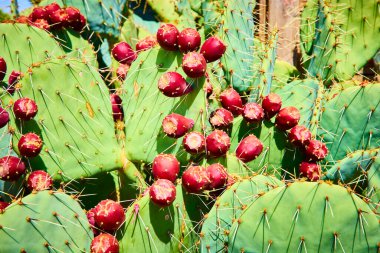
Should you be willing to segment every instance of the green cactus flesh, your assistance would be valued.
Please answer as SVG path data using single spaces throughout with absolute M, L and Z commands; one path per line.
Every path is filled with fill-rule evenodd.
M 340 186 L 323 183 L 301 182 L 296 182 L 272 190 L 260 197 L 250 205 L 233 225 L 229 234 L 228 252 L 329 252 L 376 252 L 378 248 L 379 221 L 376 215 L 367 204 L 353 193 Z

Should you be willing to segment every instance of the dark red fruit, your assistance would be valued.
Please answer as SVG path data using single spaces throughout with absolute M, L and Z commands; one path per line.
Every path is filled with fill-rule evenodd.
M 196 132 L 189 132 L 191 133 L 187 133 L 183 139 L 183 144 L 184 148 L 187 152 L 191 154 L 195 154 L 202 153 L 205 149 L 205 138 L 203 134 Z
M 0 201 L 0 214 L 5 212 L 5 210 L 10 204 L 6 202 Z
M 68 22 L 68 15 L 65 9 L 58 9 L 49 15 L 50 19 L 50 23 L 54 29 L 59 29 L 63 27 L 67 26 Z
M 47 12 L 46 11 L 45 7 L 34 7 L 31 14 L 29 15 L 29 19 L 34 22 L 39 19 L 43 19 L 47 21 L 49 18 L 49 16 Z
M 326 146 L 323 142 L 316 140 L 310 140 L 310 141 L 306 148 L 305 153 L 308 159 L 312 161 L 318 161 L 323 159 L 327 156 L 328 152 L 328 150 Z
M 33 157 L 38 156 L 42 148 L 43 143 L 40 137 L 37 135 L 33 133 L 27 133 L 23 135 L 22 135 L 18 143 L 18 150 L 19 148 L 20 155 L 27 157 Z
M 0 159 L 0 179 L 6 181 L 15 181 L 21 177 L 25 172 L 26 171 L 25 164 L 18 157 L 10 156 L 6 156 L 1 158 Z
M 44 19 L 38 19 L 32 22 L 30 22 L 30 26 L 31 25 L 40 29 L 42 29 L 48 31 L 50 30 L 50 26 L 48 22 Z
M 176 138 L 182 137 L 184 135 L 194 126 L 194 120 L 190 119 L 178 114 L 173 113 L 171 114 L 166 116 L 163 120 L 162 124 L 163 130 L 169 137 Z
M 174 184 L 169 180 L 165 179 L 159 179 L 153 183 L 151 187 L 150 185 L 149 192 L 150 198 L 152 202 L 161 207 L 166 207 L 171 205 L 175 199 L 176 197 L 176 188 Z
M 203 43 L 203 44 L 200 50 L 207 62 L 212 62 L 217 60 L 220 59 L 225 52 L 226 50 L 226 46 L 223 41 L 222 41 L 218 38 L 214 36 L 209 38 Z
M 51 176 L 46 172 L 42 170 L 36 170 L 38 171 L 33 171 L 29 176 L 27 180 L 27 186 L 29 190 L 34 191 L 32 190 L 40 191 L 44 190 L 49 189 L 52 187 L 53 182 Z
M 277 127 L 282 130 L 287 130 L 297 125 L 300 119 L 300 113 L 298 109 L 294 107 L 290 106 L 291 107 L 286 107 L 280 110 L 276 117 L 275 124 L 276 122 L 276 127 Z
M 0 57 L 0 82 L 2 82 L 6 74 L 7 69 L 7 65 L 4 59 L 5 58 Z
M 230 88 L 225 90 L 220 94 L 220 100 L 224 108 L 230 111 L 235 115 L 238 115 L 242 113 L 243 102 L 238 92 L 233 89 L 234 88 Z
M 95 221 L 98 227 L 101 229 L 108 231 L 112 231 L 116 230 L 122 225 L 125 220 L 125 214 L 122 206 L 118 203 L 112 200 L 106 199 L 108 200 L 103 200 L 97 204 L 98 205 L 94 208 L 95 210 Z
M 80 18 L 81 14 L 79 10 L 77 8 L 70 6 L 65 9 L 68 17 L 67 23 L 69 27 L 73 28 L 76 25 L 74 24 L 80 23 Z
M 174 155 L 170 154 L 159 154 L 154 158 L 152 166 L 152 172 L 155 179 L 166 179 L 172 181 L 170 182 L 174 182 L 177 178 L 180 168 L 180 164 Z
M 311 139 L 312 135 L 309 129 L 304 126 L 300 125 L 297 125 L 292 128 L 289 133 L 288 136 L 289 142 L 298 147 L 305 146 L 308 144 Z
M 95 236 L 99 233 L 97 229 L 96 230 L 95 214 L 95 208 L 93 208 L 89 210 L 86 214 L 88 221 L 91 226 L 92 231 Z
M 9 114 L 4 108 L 0 107 L 0 128 L 2 128 L 8 124 L 10 117 L 9 119 Z
M 158 44 L 156 38 L 153 36 L 148 36 L 138 42 L 136 45 L 136 51 L 138 52 L 147 50 L 154 47 Z
M 206 71 L 207 65 L 206 61 L 202 55 L 196 52 L 189 52 L 183 56 L 182 68 L 187 75 L 188 76 L 192 78 L 198 78 L 204 76 Z
M 264 110 L 265 115 L 267 119 L 270 119 L 280 111 L 282 104 L 282 100 L 280 96 L 274 93 L 270 93 L 263 99 L 262 103 L 262 107 Z
M 302 162 L 299 167 L 300 176 L 306 177 L 310 180 L 312 181 L 316 181 L 320 179 L 321 172 L 320 167 L 318 164 L 314 163 Z
M 263 145 L 262 143 L 256 136 L 252 135 L 248 135 L 248 136 L 241 140 L 236 150 L 236 154 L 237 158 L 238 158 L 244 162 L 249 162 L 257 158 L 261 153 L 263 149 Z
M 11 94 L 13 94 L 15 92 L 16 88 L 16 86 L 22 76 L 22 73 L 14 70 L 15 71 L 12 71 L 8 79 L 8 84 L 7 91 Z
M 172 51 L 176 51 L 178 48 L 178 38 L 179 32 L 177 28 L 174 25 L 170 24 L 162 24 L 159 28 L 156 35 L 157 41 L 162 48 L 166 50 Z
M 201 42 L 201 38 L 199 32 L 194 29 L 190 28 L 186 28 L 180 32 L 178 38 L 178 46 L 180 50 L 182 53 L 186 53 L 192 51 L 196 51 L 199 49 Z
M 110 97 L 111 102 L 112 106 L 113 115 L 114 121 L 122 121 L 124 117 L 124 113 L 122 105 L 122 99 L 116 94 L 111 94 Z
M 250 123 L 260 123 L 264 118 L 264 111 L 262 107 L 259 104 L 252 102 L 245 104 L 243 108 L 243 117 L 245 120 L 246 121 Z
M 117 69 L 116 72 L 117 76 L 120 81 L 124 81 L 125 80 L 130 67 L 128 64 L 120 64 Z
M 189 93 L 192 91 L 192 86 L 188 83 L 186 81 L 179 73 L 175 72 L 165 72 L 160 78 L 158 82 L 158 87 L 161 92 L 165 95 L 169 97 L 179 97 Z
M 208 187 L 210 182 L 206 168 L 205 168 L 201 166 L 190 166 L 183 172 L 182 179 L 182 184 L 186 191 L 190 193 L 200 193 L 204 190 L 209 188 Z
M 220 189 L 225 187 L 228 179 L 228 174 L 226 170 L 223 165 L 219 164 L 220 163 L 216 163 L 210 165 L 206 168 L 210 182 L 209 187 L 209 189 L 213 190 L 214 189 Z
M 59 10 L 61 9 L 59 5 L 55 2 L 54 2 L 50 4 L 45 6 L 46 15 L 47 15 L 49 23 L 52 24 L 51 20 L 51 16 L 54 12 Z
M 212 95 L 213 91 L 213 87 L 209 80 L 206 79 L 205 86 L 204 84 L 204 89 L 208 98 L 209 97 Z
M 74 22 L 69 25 L 74 29 L 74 30 L 78 32 L 82 31 L 85 27 L 87 23 L 87 21 L 85 17 L 81 14 L 80 15 L 79 21 Z
M 125 42 L 119 42 L 113 47 L 112 52 L 113 57 L 119 62 L 123 64 L 127 64 L 129 65 L 134 61 L 136 60 L 137 56 L 137 55 L 133 50 L 129 44 Z
M 91 253 L 119 253 L 119 244 L 116 238 L 111 235 L 107 233 L 101 233 L 101 234 L 97 236 L 92 240 L 90 248 L 91 248 Z
M 230 147 L 230 138 L 227 134 L 227 133 L 221 130 L 214 130 L 213 132 L 206 137 L 206 150 L 208 155 L 216 157 L 222 156 L 226 154 Z
M 233 123 L 234 117 L 232 113 L 230 111 L 223 108 L 218 108 L 218 109 L 212 112 L 209 119 L 210 124 L 216 128 L 223 128 L 227 127 Z
M 34 100 L 27 98 L 20 98 L 14 103 L 13 108 L 14 113 L 16 117 L 17 118 L 23 120 L 29 120 L 33 118 L 34 118 L 38 111 L 38 109 L 37 105 Z

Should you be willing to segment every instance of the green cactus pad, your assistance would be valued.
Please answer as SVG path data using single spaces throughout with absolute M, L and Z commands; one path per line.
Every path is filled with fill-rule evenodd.
M 376 215 L 366 203 L 353 193 L 343 187 L 324 183 L 296 182 L 272 190 L 260 197 L 250 205 L 233 225 L 229 234 L 228 252 L 269 252 L 376 252 L 378 248 L 379 223 Z
M 271 88 L 271 92 L 275 93 L 289 83 L 300 76 L 300 74 L 295 66 L 292 65 L 285 61 L 276 60 L 274 68 L 273 77 Z
M 13 112 L 12 115 L 10 132 L 14 132 L 13 139 L 13 146 L 17 153 L 17 144 L 21 134 L 29 132 L 34 132 L 41 136 L 44 144 L 41 152 L 37 157 L 28 159 L 33 169 L 42 169 L 48 171 L 56 180 L 70 181 L 74 179 L 90 177 L 98 173 L 122 168 L 121 150 L 118 145 L 114 132 L 114 124 L 112 116 L 111 105 L 108 90 L 98 73 L 92 66 L 81 62 L 75 59 L 67 59 L 63 58 L 44 62 L 34 66 L 30 71 L 29 75 L 25 76 L 20 82 L 21 88 L 13 97 L 9 96 L 3 98 L 4 104 L 11 108 L 14 101 L 21 97 L 27 97 L 35 100 L 38 107 L 38 113 L 34 119 L 26 122 L 13 119 Z
M 33 193 L 15 202 L 6 209 L 4 213 L 0 214 L 0 253 L 18 252 L 89 252 L 90 245 L 93 235 L 85 213 L 73 198 L 61 192 L 43 191 L 37 193 Z
M 263 194 L 279 186 L 283 186 L 284 184 L 276 178 L 262 175 L 258 175 L 248 179 L 244 179 L 234 184 L 230 187 L 218 198 L 213 207 L 207 215 L 202 225 L 201 238 L 201 252 L 223 252 L 223 250 L 228 243 L 227 241 L 231 226 L 233 222 L 238 219 L 248 205 L 252 203 Z

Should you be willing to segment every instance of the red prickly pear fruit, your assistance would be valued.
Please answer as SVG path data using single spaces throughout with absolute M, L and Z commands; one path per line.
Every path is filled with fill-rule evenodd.
M 107 233 L 101 233 L 92 240 L 90 248 L 91 248 L 91 253 L 119 253 L 119 244 L 116 238 L 113 236 Z
M 6 202 L 0 201 L 0 214 L 4 213 L 6 208 L 10 205 L 10 204 Z
M 6 156 L 1 158 L 0 159 L 0 179 L 6 181 L 15 181 L 18 179 L 25 173 L 26 169 L 25 164 L 18 157 L 10 156 Z
M 210 190 L 216 189 L 220 189 L 225 187 L 228 179 L 228 174 L 224 166 L 218 163 L 217 163 L 209 165 L 207 168 L 206 168 L 210 182 L 209 187 Z
M 10 117 L 9 119 L 9 114 L 4 108 L 0 107 L 0 128 L 2 128 L 8 124 Z
M 310 142 L 312 135 L 309 129 L 302 125 L 299 125 L 292 127 L 288 135 L 288 139 L 293 145 L 298 147 L 302 147 L 306 146 Z
M 223 54 L 224 54 L 226 50 L 226 46 L 223 41 L 218 38 L 214 36 L 208 38 L 203 44 L 200 50 L 201 53 L 204 57 L 208 63 L 213 62 L 221 58 Z
M 38 171 L 33 171 L 28 177 L 27 182 L 27 186 L 29 190 L 34 191 L 32 190 L 39 191 L 49 189 L 52 187 L 53 181 L 50 175 L 46 172 L 42 170 L 36 170 Z
M 192 51 L 197 51 L 199 48 L 201 43 L 201 39 L 200 35 L 197 30 L 196 30 L 192 28 L 186 28 L 180 32 L 178 38 L 178 45 L 179 49 L 182 53 L 186 53 Z
M 320 179 L 321 171 L 320 167 L 317 163 L 302 162 L 299 167 L 300 176 L 302 176 L 306 177 L 310 180 L 312 181 L 316 181 Z
M 14 103 L 13 108 L 14 113 L 16 117 L 17 118 L 23 120 L 29 120 L 33 118 L 34 118 L 38 111 L 38 109 L 37 105 L 34 100 L 27 98 L 20 98 Z
M 95 213 L 95 221 L 98 227 L 101 229 L 108 231 L 114 231 L 118 229 L 123 223 L 125 220 L 125 215 L 123 207 L 118 203 L 112 200 L 106 199 L 108 200 L 103 200 L 97 204 L 95 208 L 94 207 Z
M 22 72 L 17 71 L 13 70 L 15 71 L 12 71 L 8 79 L 8 85 L 7 90 L 10 94 L 14 94 L 15 90 L 16 90 L 16 86 L 22 76 Z
M 159 154 L 154 158 L 152 166 L 152 172 L 155 179 L 164 179 L 169 180 L 174 183 L 176 179 L 180 170 L 180 164 L 179 162 L 174 155 L 170 154 Z
M 52 26 L 52 28 L 56 29 L 60 29 L 67 26 L 68 20 L 68 15 L 65 9 L 59 9 L 50 14 L 50 22 Z
M 176 188 L 172 181 L 165 179 L 159 179 L 156 181 L 150 186 L 149 191 L 149 195 L 152 202 L 161 207 L 166 207 L 171 205 L 176 198 Z
M 192 86 L 188 83 L 186 81 L 183 77 L 183 76 L 176 72 L 165 72 L 160 78 L 158 82 L 158 87 L 161 92 L 166 96 L 171 97 L 179 97 L 189 93 L 192 91 Z
M 124 81 L 126 78 L 128 72 L 130 68 L 131 67 L 127 64 L 120 64 L 117 69 L 116 72 L 117 76 L 120 81 Z
M 263 149 L 263 145 L 262 143 L 256 136 L 252 135 L 248 135 L 248 136 L 241 140 L 236 150 L 236 156 L 242 161 L 246 163 L 251 161 L 257 158 L 261 153 Z
M 198 78 L 204 76 L 206 72 L 207 67 L 207 63 L 202 55 L 196 52 L 189 52 L 183 56 L 182 68 L 183 70 L 187 75 L 188 76 L 192 78 Z
M 0 82 L 2 82 L 6 74 L 7 69 L 7 65 L 5 60 L 3 59 L 5 58 L 0 57 Z
M 112 52 L 113 57 L 120 63 L 125 64 L 131 65 L 133 61 L 135 61 L 137 57 L 137 56 L 136 52 L 134 52 L 130 45 L 126 42 L 119 42 L 113 47 Z
M 168 115 L 164 118 L 162 123 L 163 131 L 170 137 L 174 138 L 178 138 L 184 136 L 194 125 L 194 121 L 181 115 L 175 113 L 171 113 L 173 114 Z
M 44 19 L 38 19 L 32 22 L 30 22 L 30 26 L 31 25 L 37 28 L 48 31 L 50 30 L 50 26 L 48 22 Z
M 297 125 L 300 119 L 300 113 L 298 109 L 294 107 L 290 106 L 291 107 L 286 107 L 280 110 L 276 117 L 275 123 L 276 127 L 282 130 L 287 130 Z
M 232 112 L 235 115 L 240 115 L 242 112 L 243 103 L 241 98 L 238 92 L 232 88 L 231 88 L 224 90 L 220 95 L 220 97 L 219 97 L 223 107 L 228 110 Z
M 52 24 L 51 19 L 51 15 L 56 11 L 60 10 L 62 8 L 55 2 L 54 2 L 50 4 L 45 6 L 46 15 L 47 15 L 49 23 Z
M 227 134 L 227 133 L 221 130 L 214 130 L 213 132 L 206 137 L 206 150 L 208 155 L 210 156 L 217 157 L 224 156 L 227 152 L 229 149 L 231 144 L 230 142 L 230 138 Z
M 218 109 L 212 112 L 209 119 L 210 124 L 216 128 L 225 128 L 232 124 L 234 117 L 232 113 L 230 111 L 223 108 L 218 108 Z
M 245 121 L 246 121 L 249 123 L 260 123 L 264 118 L 264 111 L 262 107 L 259 104 L 252 102 L 245 104 L 243 108 L 243 114 L 242 114 Z
M 99 234 L 98 230 L 96 229 L 95 214 L 95 208 L 91 208 L 93 209 L 88 210 L 86 214 L 87 218 L 94 235 L 97 236 L 95 235 Z
M 172 24 L 162 24 L 159 28 L 156 35 L 157 41 L 162 48 L 169 51 L 176 51 L 178 48 L 178 38 L 179 32 L 177 28 Z
M 68 17 L 67 21 L 67 25 L 72 28 L 73 28 L 73 24 L 80 22 L 80 17 L 81 13 L 80 12 L 77 8 L 70 6 L 66 8 L 65 9 Z
M 34 7 L 30 15 L 29 16 L 29 20 L 33 21 L 34 22 L 39 19 L 49 20 L 49 15 L 46 10 L 45 7 L 43 7 L 37 6 L 39 7 Z
M 263 100 L 262 103 L 262 107 L 264 110 L 265 115 L 267 119 L 270 119 L 280 111 L 282 105 L 282 101 L 281 97 L 277 94 L 273 93 L 269 93 Z
M 184 148 L 188 153 L 193 154 L 197 154 L 202 153 L 205 149 L 205 139 L 204 135 L 198 132 L 190 132 L 185 135 L 183 139 L 183 144 Z
M 23 135 L 22 135 L 18 143 L 18 147 L 20 154 L 21 155 L 25 157 L 36 157 L 41 151 L 43 143 L 40 137 L 37 135 L 33 133 L 27 133 Z
M 204 190 L 209 188 L 208 187 L 210 182 L 206 168 L 202 166 L 190 166 L 183 172 L 182 179 L 182 184 L 185 189 L 188 193 L 200 193 Z
M 85 27 L 87 23 L 87 21 L 84 15 L 80 14 L 80 18 L 79 21 L 76 22 L 71 24 L 71 26 L 74 30 L 78 32 L 82 31 Z
M 122 105 L 122 99 L 116 94 L 111 94 L 110 97 L 112 108 L 114 121 L 122 121 L 124 118 L 124 113 Z
M 305 150 L 305 153 L 307 157 L 310 161 L 318 161 L 323 159 L 327 156 L 328 152 L 328 150 L 326 146 L 323 142 L 316 140 L 310 140 Z
M 158 44 L 156 38 L 153 36 L 148 36 L 137 42 L 136 47 L 136 51 L 139 52 L 147 50 L 154 47 Z
M 23 24 L 29 24 L 30 22 L 29 18 L 25 16 L 22 15 L 20 16 L 16 19 L 15 20 L 16 23 Z

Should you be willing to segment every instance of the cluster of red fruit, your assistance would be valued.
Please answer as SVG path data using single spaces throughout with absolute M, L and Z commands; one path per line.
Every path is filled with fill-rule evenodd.
M 78 32 L 82 31 L 86 24 L 86 19 L 80 12 L 77 8 L 73 7 L 61 8 L 58 4 L 54 2 L 46 6 L 40 6 L 33 8 L 32 12 L 28 17 L 24 16 L 18 17 L 15 21 L 18 23 L 24 23 L 29 24 L 38 28 L 46 30 L 57 30 L 63 28 L 70 28 Z

